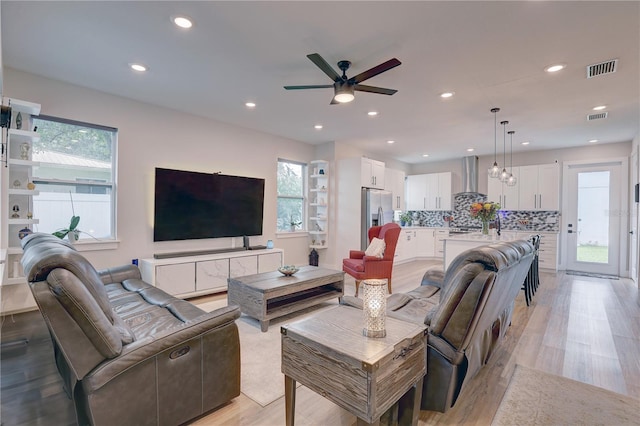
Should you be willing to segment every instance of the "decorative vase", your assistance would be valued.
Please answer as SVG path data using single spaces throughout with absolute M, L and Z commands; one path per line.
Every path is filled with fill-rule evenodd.
M 79 231 L 77 231 L 73 230 L 75 231 L 70 231 L 67 235 L 68 241 L 72 244 L 73 244 L 79 240 Z
M 22 127 L 22 117 L 21 112 L 18 112 L 15 123 L 16 125 L 16 129 L 21 129 Z
M 482 234 L 485 235 L 489 235 L 489 221 L 487 220 L 482 220 Z

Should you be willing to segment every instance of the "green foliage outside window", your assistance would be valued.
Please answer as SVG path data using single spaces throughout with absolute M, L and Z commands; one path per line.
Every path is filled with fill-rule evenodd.
M 290 231 L 293 229 L 304 229 L 304 211 L 305 202 L 304 195 L 306 166 L 302 164 L 283 160 L 278 160 L 277 183 L 278 196 L 277 207 L 277 231 Z

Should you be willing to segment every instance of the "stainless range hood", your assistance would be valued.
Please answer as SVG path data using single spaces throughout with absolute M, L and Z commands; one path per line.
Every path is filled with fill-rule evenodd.
M 461 193 L 478 193 L 478 156 L 468 156 L 462 158 L 462 188 Z

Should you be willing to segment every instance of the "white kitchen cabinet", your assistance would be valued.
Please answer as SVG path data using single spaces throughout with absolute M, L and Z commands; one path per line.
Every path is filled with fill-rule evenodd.
M 361 158 L 361 186 L 366 188 L 381 189 L 385 189 L 385 163 L 380 161 L 375 160 L 368 158 Z
M 559 210 L 559 167 L 557 163 L 552 164 L 525 166 L 519 167 L 519 176 L 517 185 L 519 188 L 519 210 L 531 210 L 554 211 Z
M 450 171 L 441 173 L 414 175 L 408 176 L 406 181 L 407 189 L 406 206 L 407 210 L 452 210 L 452 175 Z
M 405 210 L 405 174 L 403 171 L 386 168 L 385 173 L 385 190 L 390 191 L 393 197 L 393 210 Z
M 510 171 L 518 180 L 515 186 L 509 186 L 496 178 L 487 177 L 488 181 L 488 201 L 493 201 L 499 203 L 502 210 L 519 210 L 519 188 L 520 182 L 519 171 L 519 167 L 513 167 Z
M 422 174 L 420 175 L 409 175 L 406 179 L 406 200 L 405 198 L 406 210 L 410 211 L 415 210 L 426 210 L 427 188 L 427 175 Z
M 449 229 L 435 229 L 435 257 L 440 258 L 444 258 L 444 241 L 449 235 Z
M 432 228 L 424 228 L 422 229 L 417 229 L 417 256 L 420 257 L 435 257 L 435 230 Z

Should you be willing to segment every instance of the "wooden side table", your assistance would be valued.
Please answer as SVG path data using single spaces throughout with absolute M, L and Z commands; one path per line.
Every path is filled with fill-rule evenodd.
M 378 424 L 380 417 L 413 387 L 413 411 L 411 415 L 412 424 L 417 425 L 420 408 L 423 378 L 426 373 L 425 340 L 426 327 L 390 318 L 386 320 L 387 335 L 383 338 L 368 338 L 363 335 L 363 311 L 343 305 L 321 312 L 309 318 L 281 327 L 282 355 L 281 369 L 285 378 L 286 425 L 294 425 L 296 381 L 300 383 L 345 409 L 358 417 L 358 424 Z

